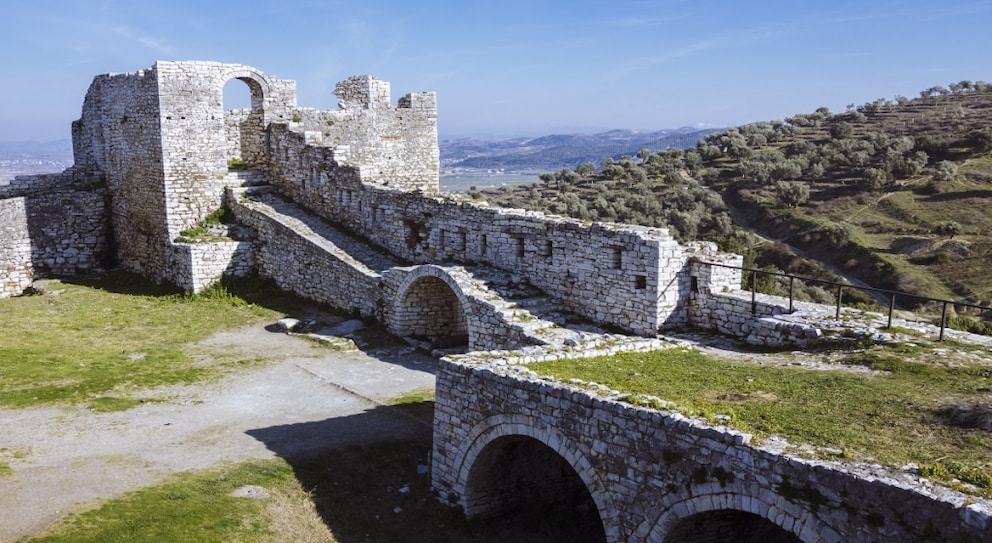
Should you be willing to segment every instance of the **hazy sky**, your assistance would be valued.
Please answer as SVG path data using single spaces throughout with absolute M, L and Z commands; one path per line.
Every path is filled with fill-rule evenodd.
M 296 79 L 300 106 L 335 108 L 334 83 L 353 74 L 373 74 L 392 83 L 393 102 L 404 93 L 428 90 L 437 91 L 441 138 L 469 135 L 532 135 L 617 128 L 658 129 L 689 125 L 728 126 L 782 118 L 824 106 L 836 111 L 879 98 L 914 97 L 925 88 L 965 80 L 992 80 L 992 1 L 752 0 L 602 0 L 461 0 L 457 1 L 191 0 L 3 0 L 0 22 L 0 141 L 68 139 L 71 121 L 79 117 L 83 97 L 94 74 L 143 70 L 158 60 L 208 60 L 247 64 L 284 79 Z

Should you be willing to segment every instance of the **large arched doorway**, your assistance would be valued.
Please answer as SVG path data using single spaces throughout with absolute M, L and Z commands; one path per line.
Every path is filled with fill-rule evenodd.
M 803 543 L 798 537 L 765 518 L 755 514 L 736 510 L 725 509 L 704 512 L 689 516 L 679 521 L 665 537 L 663 543 Z
M 469 328 L 465 305 L 457 292 L 443 279 L 437 276 L 425 274 L 413 280 L 405 290 L 401 292 L 396 307 L 394 331 L 401 336 L 422 339 L 430 342 L 432 348 L 449 349 L 469 346 Z
M 509 435 L 492 440 L 477 456 L 469 472 L 464 500 L 466 512 L 477 522 L 487 523 L 492 529 L 512 528 L 514 533 L 528 533 L 534 536 L 533 541 L 599 543 L 606 541 L 605 530 L 598 510 L 589 490 L 571 465 L 555 451 L 537 439 L 520 435 Z
M 264 94 L 261 84 L 250 77 L 233 77 L 224 84 L 223 93 L 224 126 L 226 137 L 226 157 L 230 168 L 250 168 L 261 164 L 264 160 Z

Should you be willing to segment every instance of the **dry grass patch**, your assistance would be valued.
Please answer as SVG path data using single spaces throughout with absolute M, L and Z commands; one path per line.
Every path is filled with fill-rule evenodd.
M 270 519 L 269 530 L 277 535 L 270 540 L 274 543 L 289 541 L 300 543 L 325 543 L 335 541 L 331 532 L 314 506 L 313 492 L 305 492 L 297 481 L 272 489 L 270 497 L 266 502 L 264 514 Z

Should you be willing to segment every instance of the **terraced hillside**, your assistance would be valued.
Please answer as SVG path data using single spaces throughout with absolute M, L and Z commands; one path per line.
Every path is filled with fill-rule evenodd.
M 754 123 L 708 135 L 691 149 L 644 149 L 635 155 L 542 175 L 542 185 L 472 193 L 476 197 L 507 205 L 551 211 L 586 219 L 668 225 L 679 238 L 714 239 L 725 249 L 746 254 L 749 263 L 807 275 L 821 275 L 830 270 L 875 286 L 987 304 L 992 303 L 992 277 L 987 271 L 992 261 L 992 89 L 991 83 L 964 81 L 923 90 L 917 98 L 879 99 L 835 114 L 826 108 L 776 121 Z

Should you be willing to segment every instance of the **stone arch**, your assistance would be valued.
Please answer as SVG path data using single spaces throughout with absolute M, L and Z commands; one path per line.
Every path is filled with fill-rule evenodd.
M 513 439 L 526 438 L 537 442 L 554 453 L 571 468 L 584 486 L 595 506 L 607 541 L 620 541 L 618 512 L 610 494 L 586 455 L 575 443 L 555 428 L 545 424 L 536 424 L 532 417 L 518 414 L 512 415 L 503 414 L 490 417 L 477 424 L 468 432 L 458 448 L 459 453 L 453 464 L 457 478 L 456 489 L 461 495 L 461 503 L 467 517 L 484 516 L 491 509 L 484 506 L 486 490 L 477 486 L 486 481 L 480 476 L 485 468 L 480 462 L 497 460 L 498 456 L 491 454 L 491 447 L 498 447 Z
M 665 536 L 664 543 L 802 543 L 798 537 L 767 519 L 758 515 L 730 509 L 703 512 L 683 518 Z
M 744 522 L 749 522 L 764 529 L 770 527 L 775 539 L 762 539 L 778 543 L 824 543 L 830 540 L 824 536 L 838 533 L 825 525 L 798 504 L 776 500 L 776 494 L 735 482 L 722 486 L 716 483 L 693 488 L 693 496 L 667 503 L 656 518 L 641 525 L 632 541 L 651 543 L 675 543 L 693 540 L 680 537 L 690 531 L 686 524 L 697 521 L 711 525 L 717 522 L 737 519 Z
M 227 158 L 240 160 L 248 167 L 259 166 L 265 162 L 264 130 L 269 118 L 268 104 L 273 88 L 268 76 L 257 70 L 244 66 L 236 66 L 221 73 L 219 77 L 220 92 L 223 97 L 223 87 L 236 79 L 247 85 L 250 95 L 250 107 L 243 110 L 222 111 L 228 151 Z
M 457 280 L 441 267 L 433 265 L 424 265 L 416 268 L 407 275 L 399 286 L 394 302 L 391 322 L 393 332 L 400 336 L 422 337 L 429 340 L 437 347 L 451 347 L 465 345 L 473 347 L 473 335 L 469 321 L 470 307 L 469 302 Z
M 233 79 L 237 79 L 247 84 L 252 93 L 252 109 L 256 108 L 266 110 L 269 104 L 268 99 L 274 93 L 274 85 L 270 76 L 254 68 L 248 66 L 238 65 L 227 65 L 225 69 L 218 75 L 221 87 Z M 256 95 L 259 100 L 256 102 Z

